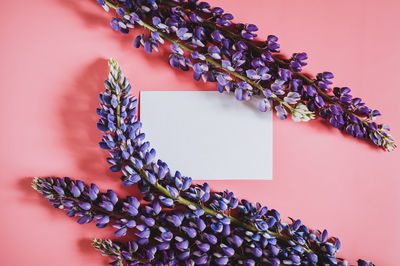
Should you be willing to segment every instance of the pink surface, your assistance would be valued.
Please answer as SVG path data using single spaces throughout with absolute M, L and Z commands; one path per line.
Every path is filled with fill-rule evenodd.
M 96 183 L 103 188 L 113 188 L 126 194 L 119 181 L 119 175 L 109 173 L 104 159 L 106 155 L 96 144 L 102 135 L 96 129 L 97 94 L 103 89 L 102 83 L 107 72 L 106 59 L 113 56 L 119 61 L 133 85 L 137 94 L 138 90 L 202 90 L 214 87 L 192 82 L 191 74 L 174 71 L 166 63 L 166 55 L 155 54 L 149 55 L 132 47 L 133 35 L 123 36 L 111 30 L 108 25 L 109 17 L 94 1 L 48 0 L 27 1 L 16 0 L 3 2 L 3 12 L 0 18 L 1 92 L 0 102 L 1 126 L 0 233 L 2 237 L 0 252 L 0 265 L 106 265 L 108 259 L 100 256 L 89 244 L 92 238 L 112 236 L 111 229 L 97 230 L 94 225 L 80 226 L 73 220 L 66 217 L 64 212 L 53 209 L 48 203 L 30 188 L 31 176 L 69 176 Z M 317 120 L 305 124 L 274 120 L 274 181 L 210 182 L 214 189 L 230 188 L 240 196 L 276 208 L 285 216 L 300 218 L 308 226 L 328 230 L 332 235 L 340 237 L 343 245 L 340 255 L 354 263 L 357 258 L 371 259 L 378 265 L 398 265 L 398 251 L 400 247 L 400 178 L 399 151 L 387 153 L 347 136 Z M 330 69 L 335 75 L 335 85 L 352 87 L 355 95 L 362 97 L 369 105 L 382 111 L 383 116 L 380 120 L 390 124 L 395 138 L 400 141 L 400 120 L 398 115 L 400 58 L 399 15 L 400 3 L 394 0 L 380 1 L 369 0 L 333 1 L 248 0 L 244 2 L 223 0 L 211 2 L 234 14 L 236 21 L 256 23 L 260 29 L 260 36 L 279 35 L 283 53 L 306 51 L 311 59 L 306 70 L 313 73 Z

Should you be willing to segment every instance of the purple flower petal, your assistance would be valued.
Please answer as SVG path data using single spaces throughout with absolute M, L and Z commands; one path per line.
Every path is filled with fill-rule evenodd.
M 121 237 L 126 235 L 127 229 L 128 228 L 124 227 L 120 229 L 115 232 L 114 235 L 118 237 Z
M 72 195 L 76 198 L 77 198 L 81 195 L 81 191 L 79 189 L 76 185 L 72 184 L 71 188 L 70 192 L 71 190 Z
M 91 208 L 91 204 L 87 202 L 81 202 L 80 204 L 79 202 L 79 207 L 84 210 L 90 210 Z
M 114 29 L 115 31 L 119 31 L 120 29 L 119 20 L 115 18 L 113 18 L 110 23 L 110 24 L 113 30 Z

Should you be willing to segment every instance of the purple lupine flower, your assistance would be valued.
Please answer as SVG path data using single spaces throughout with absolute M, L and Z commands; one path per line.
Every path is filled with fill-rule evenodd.
M 266 45 L 267 43 L 267 49 L 271 52 L 279 52 L 280 45 L 276 42 L 278 41 L 278 37 L 277 37 L 273 35 L 269 35 L 267 38 Z
M 285 120 L 287 117 L 287 112 L 284 106 L 280 105 L 279 105 L 275 107 L 276 112 L 277 110 L 277 115 L 281 120 Z
M 235 264 L 255 265 L 268 263 L 274 265 L 281 263 L 290 265 L 297 264 L 346 264 L 344 260 L 334 257 L 341 245 L 339 241 L 328 239 L 327 231 L 310 230 L 298 220 L 293 220 L 290 225 L 281 221 L 279 212 L 257 203 L 253 204 L 245 200 L 239 201 L 231 191 L 213 192 L 208 184 L 192 184 L 191 178 L 183 176 L 180 172 L 171 173 L 167 164 L 160 160 L 154 161 L 155 151 L 146 140 L 136 113 L 137 100 L 129 94 L 131 87 L 115 60 L 109 60 L 110 74 L 105 84 L 106 90 L 100 96 L 99 123 L 104 134 L 100 146 L 109 151 L 111 157 L 106 160 L 112 165 L 111 171 L 122 171 L 122 183 L 134 180 L 143 195 L 143 200 L 151 203 L 141 204 L 135 197 L 119 198 L 112 189 L 102 194 L 95 184 L 89 186 L 78 180 L 74 181 L 69 178 L 36 178 L 33 183 L 33 187 L 51 202 L 57 208 L 67 210 L 70 217 L 79 216 L 78 223 L 83 224 L 95 221 L 97 227 L 102 228 L 110 224 L 117 229 L 113 235 L 119 237 L 129 234 L 132 229 L 138 240 L 125 245 L 106 240 L 94 240 L 94 246 L 115 260 L 112 264 L 117 265 L 137 263 L 142 261 L 156 265 L 205 263 L 218 265 Z M 333 116 L 338 120 L 344 110 L 330 106 L 326 110 L 327 114 Z M 288 116 L 284 106 L 278 104 L 277 111 L 280 116 Z M 297 99 L 299 92 L 292 92 L 285 97 Z M 252 90 L 242 82 L 239 90 L 247 91 Z M 230 80 L 222 75 L 220 82 L 228 85 Z M 262 93 L 272 96 L 272 92 L 266 90 Z M 277 86 L 282 87 L 286 82 L 278 82 Z M 278 242 L 278 238 L 285 239 L 285 243 Z M 295 109 L 301 109 L 298 105 L 305 105 L 299 102 Z M 370 125 L 375 131 L 379 126 Z M 117 97 L 118 101 L 112 101 Z
M 117 31 L 119 31 L 120 27 L 119 24 L 119 20 L 116 18 L 115 18 L 111 20 L 110 24 L 113 29 Z
M 308 57 L 306 53 L 294 53 L 290 61 L 290 66 L 293 70 L 293 71 L 297 72 L 301 72 L 303 66 L 307 65 L 308 64 L 304 61 L 308 59 Z
M 261 257 L 263 253 L 262 248 L 262 242 L 269 241 L 276 246 L 276 239 L 272 236 L 276 233 L 270 230 L 279 230 L 278 227 L 286 227 L 280 221 L 280 215 L 275 211 L 259 205 L 254 206 L 248 202 L 243 200 L 241 205 L 232 192 L 212 193 L 208 184 L 191 186 L 191 179 L 183 177 L 179 171 L 172 175 L 166 163 L 160 161 L 131 165 L 129 170 L 124 172 L 125 176 L 138 172 L 144 167 L 146 175 L 138 179 L 140 189 L 145 195 L 145 200 L 160 203 L 169 208 L 174 207 L 181 197 L 194 203 L 187 205 L 186 213 L 176 212 L 165 219 L 175 227 L 181 227 L 189 241 L 194 241 L 200 235 L 204 234 L 208 224 L 213 233 L 204 235 L 210 244 L 215 245 L 218 241 L 218 237 L 226 238 L 228 242 L 222 245 L 222 251 L 216 254 L 224 254 L 228 259 L 237 247 L 244 245 L 245 252 L 254 256 Z M 228 217 L 220 213 L 205 216 L 205 212 L 196 202 L 202 202 L 202 206 L 206 206 L 215 211 L 227 211 L 237 208 L 243 211 L 246 216 L 238 216 L 245 221 L 249 220 L 255 223 L 254 231 L 245 231 L 240 225 L 232 224 Z M 127 133 L 127 136 L 119 141 L 132 141 L 137 144 L 132 145 L 138 152 L 136 156 L 134 151 L 128 163 L 146 160 L 146 153 L 149 157 L 150 145 L 141 138 L 136 138 L 142 134 L 138 129 Z M 302 246 L 308 241 L 312 241 L 320 243 L 325 243 L 316 238 L 304 238 L 305 232 L 311 233 L 295 222 L 292 226 L 292 236 L 299 244 L 290 249 L 294 252 L 308 254 Z M 149 231 L 143 226 L 139 226 L 140 243 L 149 243 Z M 157 181 L 157 185 L 165 188 L 164 193 L 157 193 L 153 190 L 150 190 L 150 186 L 155 184 L 154 177 Z M 282 259 L 288 261 L 297 261 L 299 258 L 288 252 Z M 243 240 L 247 235 L 252 235 L 253 244 L 256 248 L 250 248 L 248 242 L 244 244 Z M 180 238 L 176 246 L 183 250 L 187 248 L 186 242 Z M 224 85 L 230 84 L 223 74 L 216 79 Z M 270 252 L 278 253 L 276 255 L 283 256 L 280 252 L 283 248 L 269 247 Z M 180 259 L 186 259 L 190 257 L 190 253 L 185 252 L 180 255 Z M 296 99 L 300 96 L 297 92 L 293 92 L 287 97 Z M 152 219 L 146 219 L 145 224 L 150 227 L 155 224 Z M 134 126 L 138 117 L 134 116 L 134 120 L 126 121 L 129 129 L 131 122 Z M 118 143 L 117 149 L 113 149 L 111 154 L 118 154 L 117 150 L 125 145 Z M 201 64 L 194 67 L 198 72 L 203 71 Z M 226 260 L 219 255 L 216 259 L 221 263 Z M 309 261 L 315 257 L 309 256 L 300 259 Z M 207 245 L 199 245 L 203 251 L 207 249 Z M 246 89 L 246 85 L 242 84 L 240 91 Z M 284 109 L 277 112 L 285 114 Z M 333 250 L 328 250 L 329 255 Z M 168 245 L 163 243 L 162 247 Z M 278 224 L 277 229 L 273 228 Z M 119 96 L 123 99 L 124 95 Z M 113 89 L 111 85 L 111 93 Z M 124 158 L 120 156 L 116 158 Z
M 143 36 L 135 39 L 134 47 L 143 46 L 147 53 L 159 50 L 159 46 L 166 38 L 174 44 L 179 43 L 181 51 L 174 51 L 168 58 L 169 64 L 173 67 L 187 71 L 195 66 L 198 60 L 207 61 L 209 70 L 203 73 L 194 72 L 193 77 L 196 81 L 200 80 L 214 82 L 218 80 L 217 90 L 221 92 L 234 92 L 237 100 L 249 100 L 255 95 L 262 95 L 265 90 L 271 87 L 275 88 L 274 97 L 267 98 L 272 102 L 273 107 L 282 105 L 289 91 L 300 93 L 300 101 L 307 109 L 306 113 L 313 112 L 307 119 L 296 121 L 307 121 L 318 115 L 327 120 L 334 126 L 356 137 L 369 139 L 377 145 L 387 150 L 391 150 L 396 147 L 393 138 L 382 125 L 377 125 L 376 129 L 369 126 L 380 113 L 368 107 L 353 100 L 353 96 L 344 90 L 340 95 L 330 95 L 331 89 L 333 74 L 327 71 L 317 74 L 315 80 L 301 73 L 302 69 L 306 64 L 307 54 L 303 52 L 293 54 L 290 59 L 285 59 L 280 55 L 274 54 L 279 52 L 278 38 L 274 35 L 269 35 L 264 42 L 253 42 L 257 36 L 258 27 L 250 23 L 232 24 L 233 16 L 219 7 L 212 8 L 208 3 L 190 0 L 182 1 L 174 1 L 173 5 L 151 1 L 146 2 L 138 1 L 125 1 L 113 0 L 109 2 L 97 1 L 105 8 L 111 7 L 116 9 L 118 17 L 110 21 L 113 29 L 126 33 L 136 24 L 146 27 L 151 31 L 151 38 Z M 325 107 L 332 105 L 341 107 L 346 114 L 343 118 L 335 117 L 325 111 Z M 254 91 L 236 90 L 240 81 L 248 82 L 248 78 Z M 298 102 L 291 104 L 285 103 L 287 113 L 292 113 L 292 118 L 298 119 L 298 115 L 293 115 L 296 110 L 295 106 Z M 221 84 L 217 77 L 223 74 L 229 76 L 227 84 Z M 364 134 L 356 134 L 350 129 L 357 125 Z M 349 120 L 349 116 L 357 116 L 357 123 Z M 191 59 L 185 57 L 183 49 L 192 55 Z M 109 127 L 114 128 L 114 124 L 110 122 Z M 272 71 L 266 71 L 263 67 L 266 67 Z M 279 90 L 277 84 L 281 85 Z M 104 128 L 103 124 L 98 126 Z
M 187 28 L 180 28 L 176 33 L 179 39 L 183 40 L 183 41 L 187 40 L 193 36 L 193 34 L 189 32 L 189 29 Z

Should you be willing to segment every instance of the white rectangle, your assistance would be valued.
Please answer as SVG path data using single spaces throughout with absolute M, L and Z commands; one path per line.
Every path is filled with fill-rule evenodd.
M 178 169 L 183 175 L 202 180 L 212 180 L 227 179 L 231 180 L 272 179 L 272 162 L 273 150 L 272 145 L 273 141 L 272 112 L 265 113 L 258 111 L 255 100 L 248 102 L 239 102 L 231 95 L 214 91 L 141 91 L 140 96 L 140 118 L 146 138 L 157 151 L 157 157 L 168 164 L 172 173 Z

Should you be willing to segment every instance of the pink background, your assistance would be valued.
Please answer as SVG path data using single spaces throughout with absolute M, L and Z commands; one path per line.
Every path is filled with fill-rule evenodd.
M 190 74 L 174 71 L 165 63 L 167 55 L 155 54 L 149 55 L 132 47 L 133 35 L 123 36 L 111 30 L 108 25 L 110 16 L 91 0 L 45 0 L 29 1 L 2 1 L 3 14 L 0 18 L 1 91 L 0 104 L 1 121 L 0 196 L 1 208 L 0 233 L 2 237 L 0 251 L 0 265 L 106 265 L 107 259 L 100 256 L 90 245 L 91 238 L 113 236 L 110 229 L 97 230 L 93 224 L 80 226 L 73 220 L 66 217 L 64 212 L 53 209 L 48 203 L 30 188 L 31 176 L 69 176 L 96 183 L 103 188 L 113 188 L 125 195 L 130 192 L 123 189 L 119 181 L 119 175 L 110 173 L 104 160 L 106 155 L 97 145 L 102 134 L 96 129 L 97 94 L 104 89 L 102 84 L 107 72 L 106 59 L 113 56 L 118 60 L 135 88 L 134 94 L 141 90 L 203 90 L 215 87 L 193 82 Z M 398 251 L 400 247 L 400 177 L 399 151 L 387 153 L 342 134 L 319 120 L 302 124 L 274 119 L 274 181 L 210 182 L 214 190 L 229 188 L 240 196 L 276 208 L 285 216 L 300 218 L 308 226 L 321 229 L 327 228 L 331 235 L 340 237 L 344 246 L 339 254 L 354 263 L 358 258 L 371 259 L 378 265 L 398 265 Z M 335 74 L 335 85 L 352 87 L 354 94 L 361 97 L 371 106 L 379 109 L 384 114 L 380 120 L 390 124 L 395 138 L 400 140 L 400 122 L 398 110 L 400 96 L 399 79 L 400 67 L 399 2 L 395 0 L 318 1 L 314 0 L 290 1 L 247 0 L 240 6 L 240 1 L 210 1 L 234 14 L 236 21 L 257 23 L 262 37 L 272 34 L 279 35 L 284 54 L 303 51 L 309 54 L 309 66 L 305 69 L 311 73 L 328 70 Z

